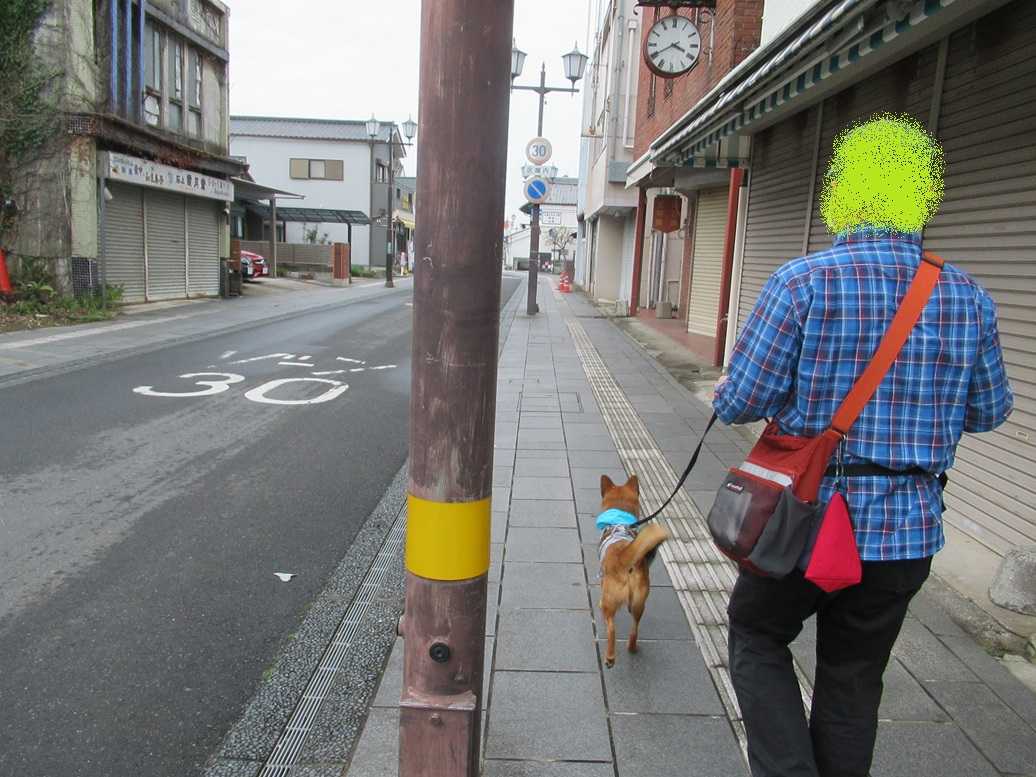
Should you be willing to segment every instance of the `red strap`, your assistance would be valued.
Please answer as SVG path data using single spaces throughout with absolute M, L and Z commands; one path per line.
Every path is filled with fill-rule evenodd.
M 925 251 L 914 278 L 878 348 L 867 367 L 858 379 L 836 412 L 830 427 L 842 436 L 846 435 L 864 407 L 874 394 L 903 347 L 936 285 L 944 262 L 940 257 Z

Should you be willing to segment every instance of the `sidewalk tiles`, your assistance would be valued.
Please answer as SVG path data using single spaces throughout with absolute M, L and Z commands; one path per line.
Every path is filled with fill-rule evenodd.
M 698 440 L 710 411 L 577 295 L 558 295 L 542 282 L 538 317 L 517 316 L 500 357 L 490 587 L 487 626 L 483 748 L 485 777 L 646 777 L 747 775 L 738 713 L 725 679 L 725 612 L 708 611 L 693 581 L 732 581 L 707 554 L 698 523 L 709 507 L 717 480 L 730 464 L 740 460 L 752 442 L 737 429 L 715 427 L 701 461 L 684 488 L 684 513 L 668 521 L 674 536 L 652 568 L 652 591 L 641 627 L 640 652 L 631 656 L 623 647 L 630 620 L 624 612 L 618 619 L 619 649 L 615 668 L 603 669 L 595 517 L 599 507 L 599 476 L 625 480 L 633 425 L 648 431 L 655 452 L 675 473 L 656 466 L 640 474 L 645 501 L 668 492 Z M 915 601 L 887 672 L 873 777 L 935 777 L 1036 774 L 1036 697 L 961 631 L 923 592 Z M 395 646 L 348 773 L 352 777 L 396 776 L 402 641 Z M 811 620 L 792 648 L 802 674 L 804 698 L 808 701 L 816 638 Z M 590 363 L 596 382 L 589 380 L 572 332 L 584 331 L 608 375 Z M 637 418 L 616 424 L 627 402 Z M 623 397 L 607 394 L 610 377 Z M 594 386 L 605 399 L 604 412 Z

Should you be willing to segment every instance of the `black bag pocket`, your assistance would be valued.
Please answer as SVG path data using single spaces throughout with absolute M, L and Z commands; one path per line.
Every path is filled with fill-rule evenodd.
M 710 531 L 717 547 L 727 555 L 738 561 L 746 558 L 752 551 L 782 497 L 782 487 L 748 475 L 735 468 L 730 470 L 723 484 L 718 491 L 707 520 Z
M 780 497 L 774 511 L 746 560 L 761 573 L 777 578 L 783 578 L 792 571 L 802 554 L 810 537 L 820 509 L 818 505 L 802 501 L 792 492 L 791 488 L 786 487 Z

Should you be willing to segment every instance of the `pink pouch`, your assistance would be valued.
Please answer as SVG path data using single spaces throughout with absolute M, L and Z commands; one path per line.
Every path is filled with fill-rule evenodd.
M 836 492 L 826 508 L 806 572 L 805 577 L 824 591 L 829 593 L 858 584 L 862 578 L 862 566 L 846 501 L 842 493 Z

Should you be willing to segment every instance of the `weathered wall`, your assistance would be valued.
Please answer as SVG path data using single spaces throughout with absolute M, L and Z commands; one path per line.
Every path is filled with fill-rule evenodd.
M 44 66 L 55 75 L 45 96 L 53 117 L 49 129 L 51 136 L 47 142 L 18 161 L 11 171 L 11 193 L 18 207 L 17 217 L 10 222 L 10 229 L 3 237 L 5 246 L 17 255 L 50 259 L 59 291 L 69 291 L 67 268 L 70 257 L 97 258 L 97 227 L 94 141 L 89 138 L 68 136 L 64 131 L 63 111 L 92 111 L 96 98 L 96 66 L 93 55 L 93 8 L 91 0 L 53 0 L 42 18 L 34 39 L 34 47 Z

